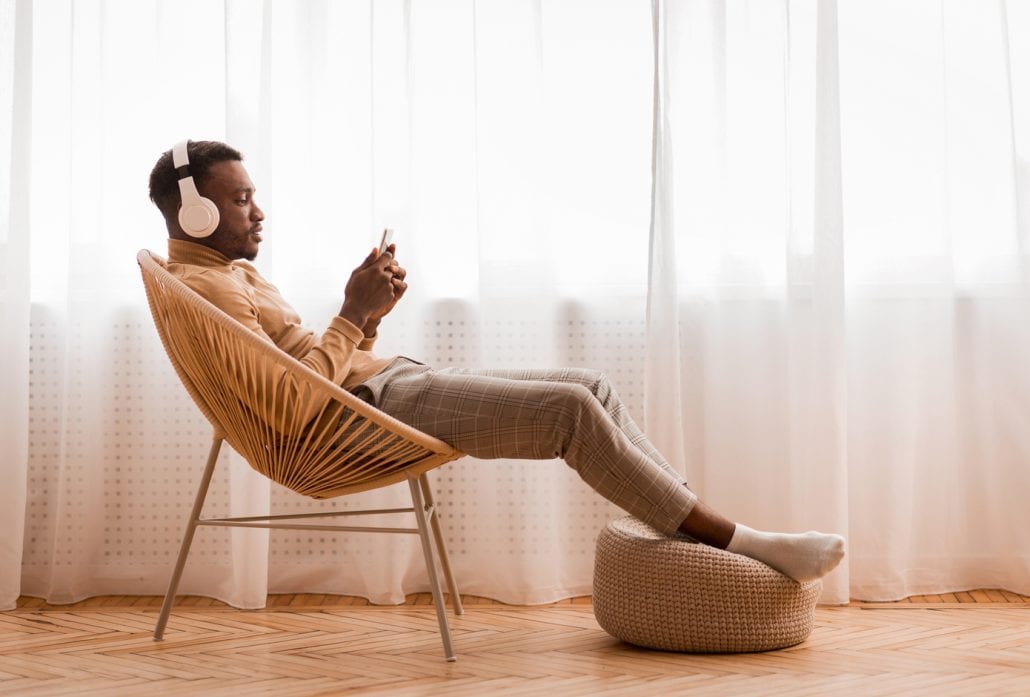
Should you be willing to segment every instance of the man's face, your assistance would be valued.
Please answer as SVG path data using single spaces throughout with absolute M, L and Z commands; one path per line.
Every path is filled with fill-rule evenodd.
M 255 188 L 248 174 L 240 161 L 227 160 L 218 162 L 209 168 L 203 186 L 199 187 L 200 193 L 213 201 L 219 210 L 220 220 L 215 232 L 206 240 L 206 244 L 220 252 L 230 259 L 254 260 L 258 252 L 264 215 L 254 200 Z

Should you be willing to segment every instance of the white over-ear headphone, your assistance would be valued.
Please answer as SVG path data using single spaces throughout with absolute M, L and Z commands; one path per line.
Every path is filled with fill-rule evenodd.
M 218 226 L 220 216 L 217 206 L 211 200 L 200 195 L 189 169 L 187 146 L 188 141 L 184 140 L 174 146 L 172 153 L 174 166 L 177 173 L 182 203 L 178 215 L 178 221 L 184 232 L 195 238 L 203 238 L 212 234 Z

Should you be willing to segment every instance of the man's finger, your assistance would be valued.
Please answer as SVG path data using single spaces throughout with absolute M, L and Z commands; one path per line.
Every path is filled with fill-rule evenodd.
M 359 268 L 366 268 L 370 266 L 377 261 L 380 256 L 377 248 L 373 248 L 371 252 L 361 264 Z

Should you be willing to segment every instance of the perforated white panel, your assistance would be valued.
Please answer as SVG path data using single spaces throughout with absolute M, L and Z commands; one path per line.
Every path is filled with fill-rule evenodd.
M 36 306 L 32 320 L 32 341 L 29 492 L 24 567 L 24 589 L 62 603 L 97 593 L 163 593 L 210 443 L 211 431 L 173 372 L 146 311 L 135 307 L 111 318 L 104 337 L 88 336 L 74 319 L 65 329 L 57 317 Z M 467 458 L 431 473 L 453 562 L 463 591 L 515 602 L 543 602 L 589 590 L 595 536 L 615 510 L 560 461 L 484 461 Z M 582 366 L 606 371 L 634 415 L 640 416 L 644 326 L 633 308 L 567 306 L 563 311 L 542 316 L 528 308 L 508 307 L 483 320 L 465 303 L 445 302 L 402 317 L 384 333 L 376 352 L 383 356 L 403 353 L 434 365 L 502 368 Z M 420 552 L 413 537 L 393 535 L 337 535 L 273 532 L 269 538 L 269 591 L 352 593 L 389 603 L 426 588 Z M 182 591 L 223 595 L 235 560 L 229 531 L 204 527 L 197 532 Z M 326 502 L 306 499 L 272 484 L 271 502 L 274 512 L 409 505 L 407 485 Z M 207 514 L 229 512 L 228 452 L 223 452 L 208 499 Z
M 40 583 L 54 602 L 70 601 L 97 592 L 160 592 L 174 559 L 211 440 L 211 430 L 179 382 L 160 345 L 149 317 L 134 310 L 108 324 L 105 338 L 87 337 L 75 320 L 66 335 L 55 318 L 36 305 L 33 309 L 31 338 L 29 491 L 24 562 L 26 592 L 36 592 L 33 586 Z M 198 535 L 191 557 L 202 566 L 206 563 L 231 564 L 227 530 L 209 529 Z M 209 509 L 227 505 L 227 470 L 222 469 L 212 484 Z M 95 591 L 97 578 L 111 580 L 104 590 Z M 86 346 L 103 347 L 90 356 Z

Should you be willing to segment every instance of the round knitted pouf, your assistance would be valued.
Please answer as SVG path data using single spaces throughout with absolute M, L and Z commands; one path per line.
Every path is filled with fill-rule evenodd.
M 758 561 L 693 541 L 685 536 L 669 537 L 631 516 L 611 521 L 598 537 L 593 584 L 593 609 L 598 623 L 608 633 L 626 642 L 655 649 L 690 652 L 750 652 L 770 650 L 794 645 L 806 639 L 813 629 L 815 607 L 821 588 L 821 581 L 798 583 Z

